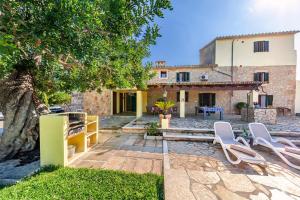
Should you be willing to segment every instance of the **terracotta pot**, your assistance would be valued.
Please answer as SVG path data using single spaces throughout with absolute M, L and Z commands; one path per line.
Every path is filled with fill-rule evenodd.
M 160 121 L 160 126 L 162 126 L 162 119 L 167 119 L 168 121 L 168 122 L 167 125 L 168 123 L 167 128 L 169 128 L 169 126 L 171 118 L 171 114 L 165 115 L 161 114 L 159 115 Z

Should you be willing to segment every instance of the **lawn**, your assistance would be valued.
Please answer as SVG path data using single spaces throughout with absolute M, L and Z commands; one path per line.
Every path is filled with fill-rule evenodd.
M 0 199 L 26 199 L 30 200 L 37 199 L 41 200 L 46 199 L 65 199 L 63 200 L 74 199 L 78 200 L 81 199 L 111 199 L 115 200 L 124 199 L 132 200 L 139 199 L 149 199 L 154 200 L 159 199 L 163 199 L 163 177 L 152 174 L 141 175 L 116 171 L 102 170 L 84 169 L 58 168 L 50 167 L 44 169 L 35 175 L 20 182 L 18 184 L 0 189 Z

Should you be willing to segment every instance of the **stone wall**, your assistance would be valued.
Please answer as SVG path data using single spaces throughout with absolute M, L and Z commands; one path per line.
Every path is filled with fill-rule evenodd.
M 195 112 L 195 106 L 198 106 L 198 95 L 201 93 L 215 93 L 216 95 L 216 106 L 219 106 L 224 108 L 224 113 L 229 113 L 230 111 L 230 100 L 229 102 L 230 96 L 230 92 L 228 91 L 213 91 L 189 90 L 189 97 L 188 102 L 185 103 L 185 113 L 188 114 L 192 114 L 192 116 Z M 157 100 L 163 96 L 163 89 L 150 89 L 152 90 L 148 90 L 147 96 L 148 102 L 147 102 L 149 106 L 153 106 Z M 179 110 L 180 106 L 176 99 L 177 95 L 176 93 L 180 90 L 176 91 L 172 90 L 173 91 L 167 91 L 168 93 L 167 98 L 175 103 L 178 109 L 178 113 L 180 112 Z
M 245 108 L 244 107 L 241 111 L 241 119 L 242 121 L 253 122 L 257 122 L 267 124 L 276 124 L 277 122 L 277 113 L 276 109 L 257 109 L 249 108 L 248 110 Z M 248 118 L 247 116 L 248 114 Z
M 101 117 L 107 116 L 111 115 L 111 104 L 112 100 L 111 95 L 111 90 L 104 90 L 100 93 L 94 91 L 90 92 L 86 92 L 84 93 L 83 104 L 83 110 L 89 114 L 93 115 L 97 115 Z
M 174 67 L 158 68 L 154 68 L 153 71 L 157 73 L 156 74 L 149 82 L 150 83 L 175 83 L 177 82 L 176 77 L 177 72 L 190 72 L 190 82 L 199 82 L 202 80 L 200 79 L 202 75 L 207 75 L 208 77 L 208 81 L 206 82 L 212 82 L 229 81 L 231 80 L 230 73 L 230 68 L 218 67 L 209 67 L 193 66 L 187 67 L 189 66 L 183 67 L 185 66 L 181 67 Z M 167 78 L 160 78 L 160 71 L 167 71 Z M 229 74 L 227 75 L 224 74 Z
M 111 95 L 111 90 L 104 90 L 100 93 L 96 92 L 95 91 L 82 93 L 74 93 L 72 96 L 72 101 L 70 105 L 69 104 L 70 111 L 83 111 L 88 113 L 89 114 L 94 115 L 98 115 L 99 117 L 103 117 L 111 115 L 111 100 L 112 102 Z
M 233 67 L 234 77 L 234 81 L 254 81 L 254 73 L 259 72 L 269 72 L 269 82 L 262 85 L 259 91 L 259 94 L 264 94 L 273 95 L 273 107 L 288 107 L 294 114 L 295 110 L 296 78 L 296 66 L 270 66 L 266 67 L 252 66 L 245 66 L 241 67 Z M 231 81 L 231 77 L 225 74 L 230 74 L 231 67 L 198 67 L 179 67 L 154 69 L 157 73 L 153 79 L 148 82 L 153 83 L 165 83 L 169 82 L 174 83 L 176 82 L 176 72 L 190 72 L 190 82 L 199 82 L 202 74 L 208 74 L 208 82 L 218 82 Z M 235 107 L 238 102 L 247 102 L 247 95 L 250 91 L 246 90 L 242 91 L 233 90 L 221 91 L 203 91 L 199 90 L 199 91 L 190 92 L 190 98 L 192 102 L 187 104 L 187 113 L 193 112 L 193 106 L 198 104 L 198 98 L 197 94 L 201 92 L 209 92 L 216 93 L 216 99 L 219 105 L 224 105 L 225 113 L 238 113 L 237 109 Z M 154 101 L 163 95 L 162 89 L 157 89 L 162 92 L 158 92 L 148 91 L 154 94 L 154 96 L 150 96 L 148 102 L 149 105 L 153 105 Z M 168 79 L 163 79 L 159 78 L 159 71 L 168 71 Z M 170 96 L 176 101 L 176 92 L 170 92 Z
M 83 109 L 83 93 L 75 92 L 72 94 L 71 103 L 64 108 L 67 111 L 73 112 L 82 111 Z
M 290 108 L 293 114 L 295 111 L 295 106 L 296 84 L 296 66 L 282 66 L 254 67 L 249 66 L 245 67 L 234 67 L 234 81 L 253 81 L 254 77 L 254 73 L 259 72 L 269 72 L 269 82 L 262 85 L 259 91 L 259 94 L 264 94 L 273 95 L 273 107 L 285 107 Z M 234 108 L 235 104 L 239 102 L 246 102 L 247 98 L 247 93 L 250 91 L 234 91 L 232 99 L 232 107 Z

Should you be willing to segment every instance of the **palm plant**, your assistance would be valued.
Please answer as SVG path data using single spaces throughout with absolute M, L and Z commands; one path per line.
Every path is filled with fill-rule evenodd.
M 166 116 L 168 113 L 169 109 L 175 106 L 175 103 L 171 101 L 158 101 L 155 103 L 155 107 L 156 106 L 161 110 L 163 115 Z

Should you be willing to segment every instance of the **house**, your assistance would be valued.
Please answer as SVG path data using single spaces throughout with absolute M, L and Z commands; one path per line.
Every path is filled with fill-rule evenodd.
M 148 89 L 145 91 L 134 89 L 127 89 L 105 90 L 100 94 L 94 92 L 90 92 L 82 94 L 76 94 L 78 98 L 73 98 L 73 105 L 77 105 L 77 109 L 81 109 L 93 114 L 104 116 L 116 114 L 135 114 L 138 118 L 161 97 L 166 96 L 171 100 L 175 102 L 180 117 L 195 113 L 195 106 L 218 106 L 223 108 L 225 113 L 231 114 L 236 112 L 235 105 L 239 102 L 250 102 L 259 104 L 262 108 L 269 107 L 278 107 L 287 108 L 293 113 L 295 113 L 296 87 L 296 76 L 297 54 L 294 43 L 296 35 L 299 31 L 290 31 L 286 32 L 281 32 L 226 36 L 218 37 L 200 49 L 200 64 L 194 65 L 169 66 L 163 61 L 158 61 L 152 70 L 157 73 L 148 83 Z
M 300 115 L 300 80 L 297 80 L 296 89 L 296 98 L 295 102 L 296 104 L 295 108 L 295 112 L 299 117 Z

